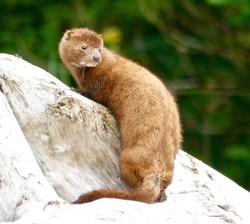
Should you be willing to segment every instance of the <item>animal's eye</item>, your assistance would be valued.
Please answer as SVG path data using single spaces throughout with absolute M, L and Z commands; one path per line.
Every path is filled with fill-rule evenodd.
M 85 49 L 86 51 L 87 47 L 86 45 L 82 45 L 81 47 L 84 51 Z
M 100 47 L 99 52 L 102 52 L 102 49 Z

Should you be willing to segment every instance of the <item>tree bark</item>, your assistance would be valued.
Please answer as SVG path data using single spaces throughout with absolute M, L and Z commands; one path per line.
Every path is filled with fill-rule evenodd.
M 0 54 L 0 173 L 0 222 L 14 221 L 18 223 L 69 223 L 74 219 L 74 223 L 111 223 L 115 222 L 124 223 L 154 223 L 159 221 L 163 223 L 250 223 L 249 207 L 250 203 L 250 194 L 235 183 L 181 150 L 178 154 L 175 163 L 175 174 L 173 182 L 166 191 L 168 198 L 166 202 L 149 205 L 137 202 L 114 199 L 104 199 L 81 205 L 71 205 L 67 203 L 76 199 L 80 194 L 94 189 L 105 188 L 115 188 L 126 189 L 119 176 L 118 162 L 120 149 L 120 141 L 116 122 L 110 113 L 108 109 L 80 95 L 43 70 L 30 64 L 15 56 Z

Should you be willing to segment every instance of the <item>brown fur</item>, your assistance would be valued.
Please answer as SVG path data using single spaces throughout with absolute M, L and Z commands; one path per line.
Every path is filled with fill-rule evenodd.
M 92 99 L 108 107 L 118 121 L 122 144 L 122 151 L 120 155 L 120 171 L 122 179 L 130 189 L 129 191 L 119 190 L 98 190 L 90 192 L 81 196 L 73 203 L 80 203 L 89 202 L 103 197 L 124 199 L 140 201 L 149 203 L 166 200 L 165 189 L 172 181 L 175 155 L 177 151 L 181 146 L 181 130 L 178 110 L 175 101 L 170 93 L 159 79 L 145 68 L 125 58 L 111 52 L 103 46 L 102 36 L 86 28 L 67 30 L 60 43 L 59 49 L 60 57 L 75 79 L 83 92 L 87 93 Z M 83 45 L 87 46 L 87 49 L 82 49 Z

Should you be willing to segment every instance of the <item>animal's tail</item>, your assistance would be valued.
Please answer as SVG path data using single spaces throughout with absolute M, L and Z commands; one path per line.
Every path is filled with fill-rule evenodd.
M 144 181 L 142 185 L 138 188 L 129 190 L 119 190 L 105 189 L 92 191 L 82 195 L 75 201 L 74 200 L 73 204 L 80 204 L 90 202 L 98 199 L 105 198 L 115 198 L 129 200 L 133 200 L 147 203 L 151 203 L 159 201 L 165 201 L 166 199 L 165 188 L 161 187 L 160 181 L 158 177 L 154 177 L 154 178 L 148 181 Z

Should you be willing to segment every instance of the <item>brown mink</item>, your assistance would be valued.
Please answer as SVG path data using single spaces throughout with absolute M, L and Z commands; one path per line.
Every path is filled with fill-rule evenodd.
M 182 136 L 178 109 L 174 99 L 170 92 L 158 78 L 148 70 L 134 62 L 110 51 L 104 47 L 102 36 L 91 30 L 86 28 L 75 28 L 65 32 L 59 45 L 59 53 L 63 62 L 73 76 L 82 91 L 95 101 L 109 108 L 117 120 L 121 137 L 122 149 L 119 158 L 119 162 L 121 178 L 129 188 L 129 190 L 108 189 L 99 189 L 82 195 L 73 203 L 78 204 L 88 202 L 102 198 L 115 198 L 139 201 L 149 203 L 166 200 L 165 188 L 172 182 L 175 156 L 178 150 L 181 146 Z

